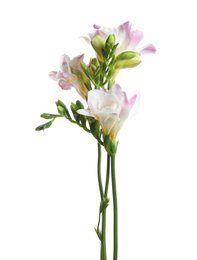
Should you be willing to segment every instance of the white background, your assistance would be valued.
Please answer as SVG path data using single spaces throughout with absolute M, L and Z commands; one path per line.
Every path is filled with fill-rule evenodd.
M 93 23 L 111 28 L 130 20 L 134 29 L 142 30 L 144 34 L 142 45 L 153 43 L 157 48 L 157 54 L 143 57 L 143 61 L 137 68 L 123 71 L 119 74 L 117 81 L 130 97 L 137 92 L 141 95 L 140 109 L 136 115 L 128 119 L 118 136 L 119 142 L 116 165 L 119 209 L 119 260 L 197 260 L 197 127 L 196 123 L 197 113 L 196 47 L 197 43 L 196 30 L 197 21 L 194 0 L 182 1 L 171 0 L 161 1 L 152 0 L 124 1 L 59 1 L 30 1 L 2 1 L 0 8 L 0 24 L 1 28 L 0 55 L 1 74 L 0 81 L 1 134 L 0 195 L 0 260 L 28 260 L 99 259 L 99 241 L 94 231 L 97 224 L 99 200 L 99 193 L 96 174 L 97 150 L 96 139 L 78 127 L 61 118 L 49 129 L 43 132 L 36 132 L 34 128 L 46 121 L 38 116 L 44 112 L 56 113 L 55 101 L 60 99 L 68 105 L 79 98 L 75 90 L 63 91 L 57 84 L 48 78 L 48 71 L 59 69 L 59 58 L 64 52 L 71 57 L 84 53 L 86 63 L 95 53 L 80 36 L 91 32 Z M 112 200 L 107 212 L 108 240 L 108 259 L 112 259 Z M 106 157 L 103 149 L 103 164 Z M 111 198 L 111 187 L 108 196 Z

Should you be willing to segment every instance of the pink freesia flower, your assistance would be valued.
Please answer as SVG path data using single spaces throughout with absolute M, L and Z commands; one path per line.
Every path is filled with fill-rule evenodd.
M 75 88 L 82 98 L 86 99 L 85 98 L 87 94 L 87 89 L 83 82 L 74 74 L 72 73 L 72 69 L 80 70 L 82 71 L 80 64 L 81 61 L 83 61 L 84 55 L 84 54 L 75 57 L 71 60 L 69 56 L 65 54 L 64 53 L 61 57 L 60 62 L 60 70 L 59 72 L 53 71 L 50 72 L 49 75 L 50 78 L 56 81 L 58 81 L 60 87 L 65 90 L 71 89 L 73 87 Z
M 94 28 L 93 32 L 88 34 L 88 38 L 87 36 L 83 37 L 88 43 L 91 43 L 92 39 L 97 35 L 99 35 L 106 39 L 107 39 L 110 34 L 114 34 L 116 38 L 116 43 L 119 43 L 115 54 L 117 55 L 125 51 L 132 51 L 137 52 L 142 54 L 146 54 L 155 53 L 156 49 L 153 44 L 149 44 L 143 47 L 138 47 L 139 44 L 143 37 L 143 33 L 142 32 L 137 30 L 133 30 L 131 26 L 131 22 L 128 21 L 120 25 L 116 28 L 111 28 L 101 27 L 97 25 L 94 25 L 93 28 Z
M 110 90 L 106 90 L 100 89 L 92 90 L 88 92 L 88 99 L 87 101 L 89 109 L 79 109 L 77 112 L 80 114 L 93 117 L 99 121 L 105 135 L 110 134 L 111 139 L 114 141 L 116 140 L 116 137 L 124 122 L 128 116 L 133 106 L 137 99 L 138 95 L 134 95 L 129 101 L 126 94 L 121 88 L 118 84 L 114 84 Z

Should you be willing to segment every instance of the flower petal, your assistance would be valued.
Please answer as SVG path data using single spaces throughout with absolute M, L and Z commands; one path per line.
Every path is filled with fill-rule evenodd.
M 80 62 L 83 61 L 84 57 L 84 54 L 77 56 L 72 59 L 69 64 L 72 68 L 77 69 L 82 71 L 82 69 L 80 65 Z
M 110 114 L 103 120 L 101 117 L 99 120 L 101 124 L 103 131 L 105 135 L 109 134 L 114 125 L 118 119 L 118 114 L 116 113 L 112 113 L 114 114 Z
M 48 78 L 54 79 L 52 80 L 58 81 L 62 78 L 63 74 L 64 73 L 60 72 L 51 71 L 48 76 L 50 77 Z
M 119 43 L 119 45 L 116 51 L 116 55 L 117 55 L 126 50 L 127 50 L 131 42 L 131 22 L 127 21 L 129 22 L 126 22 L 120 25 L 117 29 L 118 33 L 117 31 L 116 39 L 116 43 Z
M 94 29 L 100 29 L 101 27 L 95 24 L 93 25 Z
M 139 43 L 142 39 L 143 37 L 143 33 L 141 31 L 137 30 L 133 30 L 132 32 L 131 30 L 131 42 L 130 47 L 132 51 L 136 51 L 135 50 Z
M 95 117 L 90 111 L 91 110 L 85 109 L 81 109 L 77 110 L 77 114 L 78 113 L 82 115 L 88 116 Z
M 70 82 L 65 79 L 61 79 L 59 82 L 59 86 L 64 90 L 66 90 L 71 89 L 72 85 Z
M 141 53 L 142 54 L 152 54 L 156 53 L 156 49 L 154 45 L 152 44 L 148 44 L 150 45 L 147 45 L 138 49 L 137 52 Z
M 70 57 L 68 55 L 64 54 L 61 56 L 60 63 L 60 69 L 62 72 L 69 73 L 70 71 L 69 65 L 70 61 Z

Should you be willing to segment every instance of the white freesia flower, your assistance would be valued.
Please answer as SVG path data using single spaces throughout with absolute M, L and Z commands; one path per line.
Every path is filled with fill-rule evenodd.
M 118 84 L 114 84 L 110 90 L 106 90 L 100 89 L 92 90 L 88 92 L 88 99 L 87 101 L 89 109 L 79 109 L 77 112 L 80 114 L 93 117 L 99 121 L 105 135 L 110 134 L 111 140 L 115 141 L 118 133 L 124 122 L 128 116 L 138 96 L 137 94 L 133 96 L 129 101 L 126 94 L 121 88 Z

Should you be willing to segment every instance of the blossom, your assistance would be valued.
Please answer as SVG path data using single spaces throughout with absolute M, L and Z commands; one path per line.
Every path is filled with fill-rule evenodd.
M 107 39 L 110 34 L 114 34 L 116 38 L 116 43 L 119 43 L 115 53 L 116 56 L 123 52 L 127 50 L 140 53 L 141 54 L 149 54 L 154 53 L 156 52 L 156 48 L 153 44 L 149 44 L 145 46 L 138 48 L 138 46 L 143 37 L 143 33 L 138 30 L 134 30 L 133 31 L 131 22 L 128 21 L 120 25 L 116 28 L 111 28 L 101 27 L 97 25 L 93 25 L 94 30 L 93 31 L 93 32 L 88 34 L 88 38 L 87 36 L 83 37 L 88 43 L 92 43 L 91 42 L 96 35 L 99 35 L 105 39 Z
M 50 78 L 56 81 L 58 81 L 60 87 L 65 90 L 71 89 L 73 86 L 77 91 L 81 97 L 85 99 L 88 91 L 83 81 L 73 73 L 76 71 L 80 71 L 79 72 L 83 73 L 80 64 L 81 60 L 83 62 L 84 54 L 75 57 L 71 60 L 69 56 L 65 54 L 64 53 L 61 57 L 60 62 L 60 72 L 52 71 L 48 74 Z
M 88 97 L 87 101 L 89 109 L 81 109 L 77 110 L 78 113 L 87 116 L 93 117 L 99 121 L 101 125 L 103 131 L 105 135 L 111 134 L 109 135 L 114 142 L 116 139 L 116 137 L 124 122 L 129 115 L 130 112 L 137 99 L 138 95 L 136 93 L 129 101 L 126 94 L 121 88 L 118 84 L 114 84 L 110 90 L 96 89 L 88 92 Z

